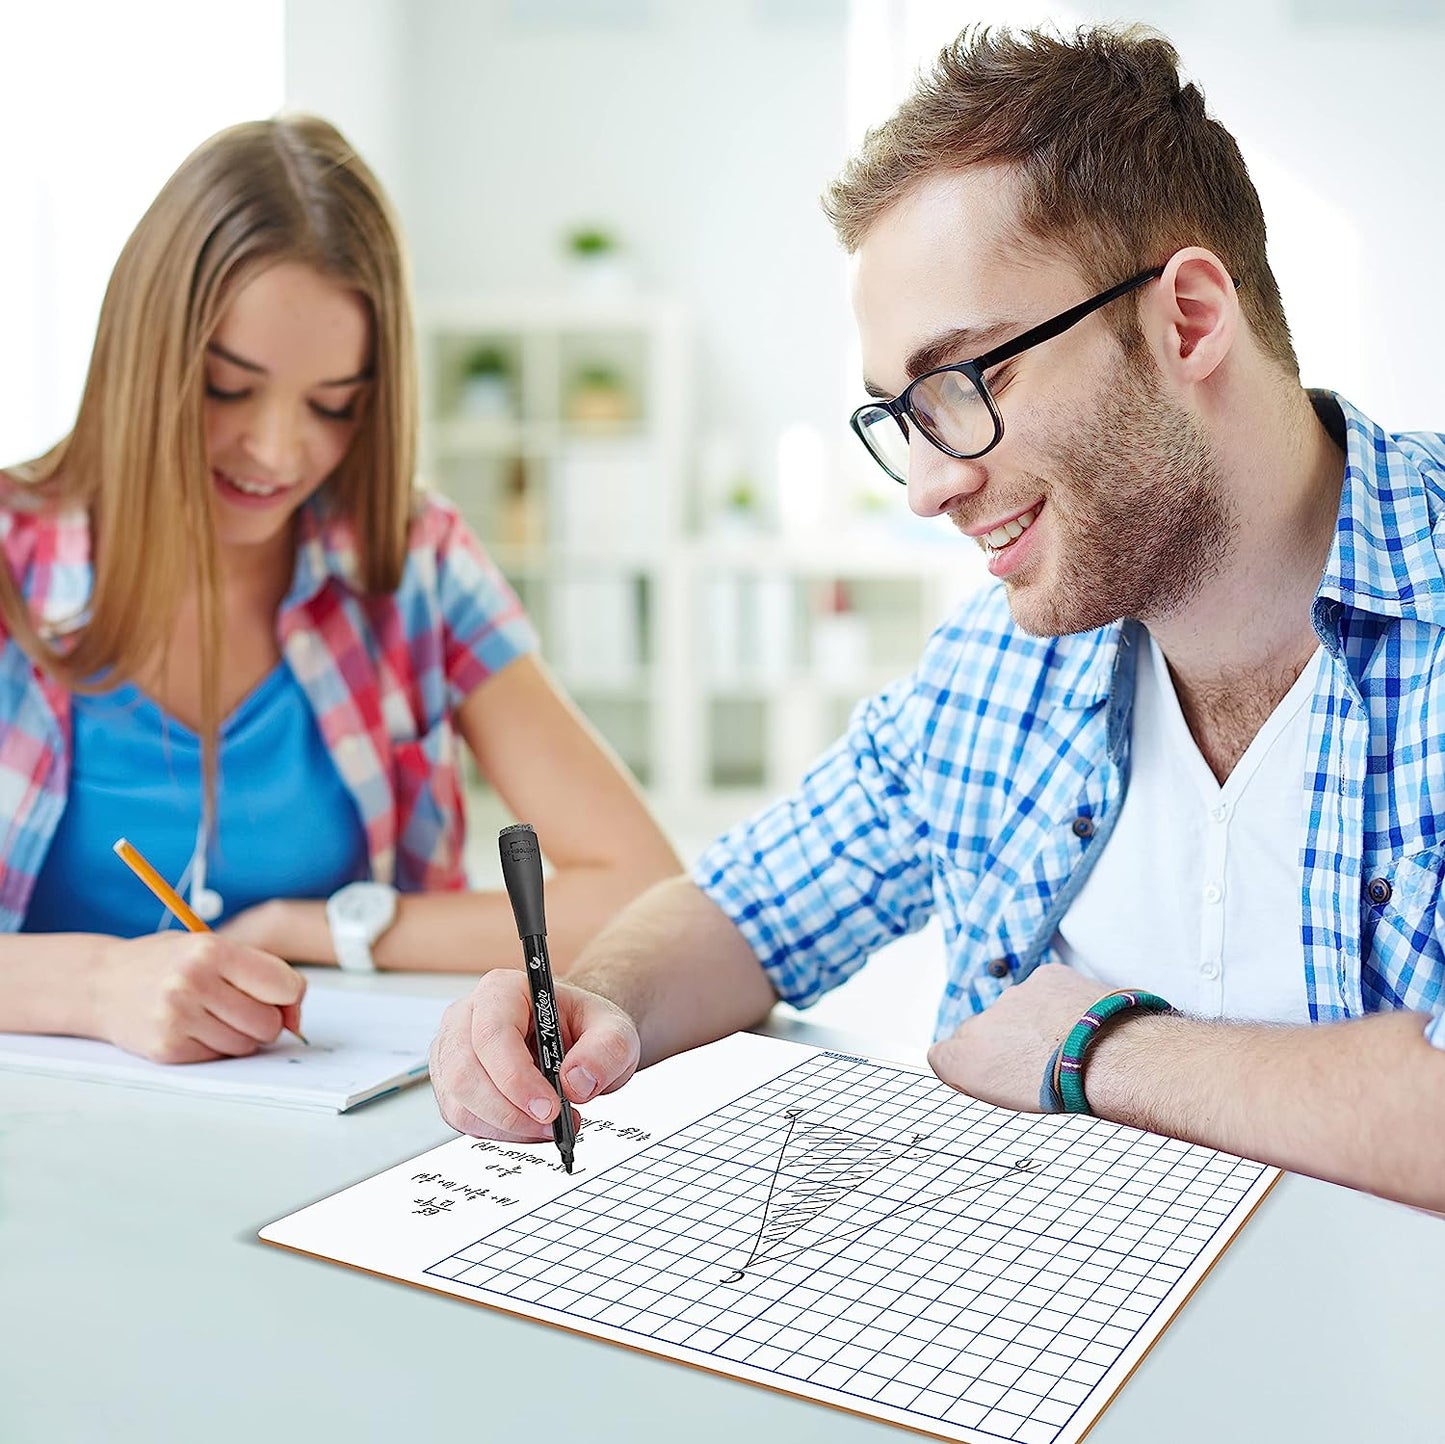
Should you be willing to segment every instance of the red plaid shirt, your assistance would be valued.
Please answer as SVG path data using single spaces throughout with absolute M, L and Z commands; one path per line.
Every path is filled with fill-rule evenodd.
M 462 888 L 463 810 L 453 713 L 475 687 L 537 642 L 519 602 L 452 505 L 433 495 L 421 499 L 409 534 L 407 563 L 397 592 L 370 597 L 359 590 L 356 537 L 348 523 L 324 519 L 312 504 L 301 511 L 294 581 L 278 615 L 278 637 L 285 656 L 308 699 L 344 784 L 354 798 L 366 835 L 372 876 L 409 891 Z M 68 792 L 71 735 L 69 693 L 38 669 L 0 625 L 0 932 L 17 930 L 64 808 Z M 89 520 L 81 511 L 51 515 L 0 506 L 0 550 L 46 637 L 57 638 L 83 624 L 92 580 Z

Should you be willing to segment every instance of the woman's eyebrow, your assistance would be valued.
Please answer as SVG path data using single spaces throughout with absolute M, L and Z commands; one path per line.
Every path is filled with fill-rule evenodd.
M 210 342 L 207 348 L 208 352 L 239 368 L 258 375 L 265 375 L 269 374 L 266 368 L 257 363 L 243 358 L 217 342 Z M 349 377 L 315 383 L 316 387 L 321 389 L 336 388 L 355 385 L 373 378 L 370 369 L 366 369 Z

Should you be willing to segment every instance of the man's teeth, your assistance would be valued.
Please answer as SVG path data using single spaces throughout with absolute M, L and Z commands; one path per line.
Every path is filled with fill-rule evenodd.
M 999 551 L 1020 536 L 1035 520 L 1036 514 L 1035 510 L 1029 510 L 1012 520 L 1003 524 L 984 536 L 983 541 L 990 551 Z
M 224 479 L 236 489 L 250 495 L 261 497 L 270 496 L 283 489 L 279 486 L 270 486 L 247 480 L 225 473 L 221 473 Z

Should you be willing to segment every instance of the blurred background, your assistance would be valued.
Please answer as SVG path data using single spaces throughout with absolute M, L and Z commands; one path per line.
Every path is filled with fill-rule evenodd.
M 168 174 L 195 144 L 223 125 L 288 108 L 318 111 L 347 132 L 394 196 L 411 249 L 423 366 L 423 477 L 459 502 L 537 620 L 548 658 L 582 708 L 640 778 L 688 859 L 719 829 L 792 784 L 864 695 L 909 667 L 929 629 L 984 573 L 948 524 L 911 518 L 901 490 L 870 468 L 845 421 L 862 396 L 844 264 L 816 198 L 866 126 L 884 119 L 924 62 L 965 24 L 1144 20 L 1171 37 L 1216 115 L 1239 139 L 1265 205 L 1273 256 L 1307 383 L 1337 388 L 1390 429 L 1445 426 L 1445 395 L 1436 339 L 1445 329 L 1439 78 L 1445 71 L 1445 5 L 1436 0 L 1138 0 L 1132 7 L 885 0 L 257 0 L 240 7 L 176 0 L 2 2 L 0 134 L 0 465 L 44 450 L 68 428 L 78 398 L 101 294 L 123 239 Z M 926 936 L 904 985 L 885 973 L 869 986 L 892 1007 L 903 993 L 935 1001 L 937 952 Z M 477 874 L 490 867 L 495 804 L 473 778 Z

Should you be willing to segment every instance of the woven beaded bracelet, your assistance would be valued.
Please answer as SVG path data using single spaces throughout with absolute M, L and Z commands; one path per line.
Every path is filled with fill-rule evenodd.
M 1140 990 L 1122 989 L 1106 995 L 1090 1007 L 1073 1026 L 1050 1058 L 1040 1090 L 1040 1108 L 1047 1112 L 1091 1113 L 1083 1086 L 1083 1067 L 1085 1056 L 1106 1021 L 1126 1011 L 1172 1012 L 1167 1001 L 1157 995 Z

